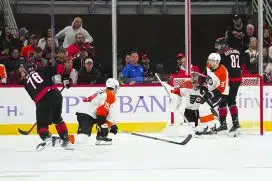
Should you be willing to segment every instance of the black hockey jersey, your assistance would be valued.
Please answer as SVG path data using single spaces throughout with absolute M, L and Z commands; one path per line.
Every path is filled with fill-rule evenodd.
M 227 68 L 229 75 L 231 81 L 231 78 L 241 78 L 241 74 L 240 57 L 240 53 L 239 51 L 235 49 L 228 48 L 221 52 L 219 52 L 219 53 L 221 57 L 221 63 Z
M 57 74 L 57 72 L 56 67 L 48 66 L 44 67 L 39 68 L 27 75 L 24 85 L 26 90 L 30 96 L 32 100 L 36 103 L 50 90 L 53 89 L 57 89 L 57 88 L 54 84 L 52 77 Z

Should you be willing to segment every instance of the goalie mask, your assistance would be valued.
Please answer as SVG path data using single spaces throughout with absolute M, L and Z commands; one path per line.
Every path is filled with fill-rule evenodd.
M 206 79 L 206 76 L 200 73 L 196 72 L 192 72 L 191 74 L 191 78 L 192 84 L 194 88 L 198 88 L 199 86 L 204 84 Z

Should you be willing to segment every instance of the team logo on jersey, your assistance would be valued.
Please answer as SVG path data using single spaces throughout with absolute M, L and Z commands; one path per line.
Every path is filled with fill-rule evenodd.
M 211 77 L 209 76 L 207 76 L 206 80 L 207 84 L 212 85 L 213 85 L 213 81 Z
M 190 103 L 192 104 L 197 103 L 201 103 L 202 98 L 200 97 L 202 96 L 194 95 L 190 95 Z

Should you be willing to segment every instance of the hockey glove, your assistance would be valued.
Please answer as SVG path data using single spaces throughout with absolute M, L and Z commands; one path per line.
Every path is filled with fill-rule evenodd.
M 118 129 L 117 125 L 113 124 L 115 125 L 112 125 L 110 129 L 110 133 L 117 134 L 118 130 Z
M 64 79 L 63 82 L 63 86 L 68 89 L 71 87 L 71 81 L 68 79 Z
M 207 100 L 212 98 L 213 96 L 214 95 L 210 92 L 206 92 L 203 96 L 202 98 L 202 102 L 206 102 Z

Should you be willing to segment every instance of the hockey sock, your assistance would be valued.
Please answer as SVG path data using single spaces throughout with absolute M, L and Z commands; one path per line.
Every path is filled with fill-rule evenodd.
M 57 131 L 61 139 L 62 138 L 63 140 L 67 140 L 68 138 L 68 132 L 65 122 L 62 122 L 57 125 L 55 125 Z
M 238 121 L 238 108 L 236 105 L 234 106 L 229 107 L 230 112 L 232 117 L 232 120 L 233 122 Z
M 226 119 L 227 115 L 228 111 L 227 113 L 227 108 L 225 107 L 223 108 L 219 108 L 219 118 L 220 124 L 226 124 Z
M 40 137 L 43 141 L 47 138 L 50 137 L 50 133 L 49 132 L 48 127 L 41 127 L 43 128 L 39 128 L 37 132 Z

